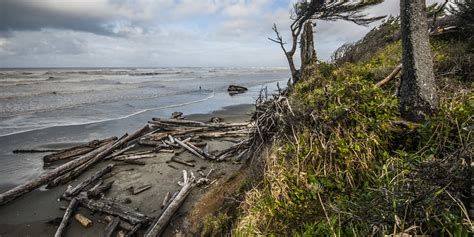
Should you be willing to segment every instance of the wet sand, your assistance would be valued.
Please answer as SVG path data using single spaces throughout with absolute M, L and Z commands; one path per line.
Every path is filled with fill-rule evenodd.
M 178 181 L 182 180 L 182 170 L 192 171 L 197 177 L 201 176 L 197 172 L 200 168 L 206 174 L 212 169 L 214 169 L 212 177 L 218 180 L 223 177 L 238 170 L 241 165 L 237 162 L 214 162 L 201 160 L 184 151 L 179 158 L 185 160 L 194 160 L 195 167 L 190 167 L 175 163 L 170 163 L 174 168 L 170 167 L 167 162 L 173 154 L 160 154 L 155 157 L 140 160 L 146 162 L 145 166 L 130 165 L 116 166 L 112 172 L 117 174 L 107 179 L 115 181 L 111 189 L 105 197 L 115 199 L 118 203 L 130 198 L 131 203 L 125 204 L 145 214 L 152 216 L 158 216 L 161 212 L 160 205 L 166 193 L 179 191 Z M 57 217 L 62 217 L 63 213 L 59 208 L 68 204 L 64 201 L 56 200 L 66 190 L 66 184 L 49 190 L 41 189 L 36 190 L 7 205 L 0 207 L 0 236 L 53 236 L 58 227 L 45 223 Z M 223 118 L 225 122 L 241 122 L 249 120 L 255 105 L 243 104 L 225 108 L 211 113 L 186 116 L 187 119 L 206 121 L 215 116 Z M 65 236 L 102 236 L 106 224 L 98 222 L 104 217 L 97 214 L 91 214 L 88 210 L 80 208 L 79 212 L 91 218 L 94 222 L 93 226 L 89 228 L 82 227 L 76 221 L 71 220 Z M 165 232 L 165 236 L 170 236 L 181 230 L 180 220 L 192 207 L 195 203 L 208 189 L 202 187 L 194 189 Z M 210 151 L 223 149 L 232 145 L 234 143 L 227 141 L 212 140 L 208 142 Z M 101 162 L 72 182 L 74 184 L 88 177 L 93 173 L 111 162 Z M 150 189 L 137 195 L 133 195 L 127 190 L 132 186 L 137 187 L 148 184 L 153 185 Z M 63 143 L 55 143 L 43 146 L 43 148 L 64 147 L 72 146 L 71 141 L 63 141 Z M 4 184 L 0 189 L 2 192 L 16 184 Z M 41 157 L 45 154 L 35 154 L 30 160 L 39 159 L 41 163 Z M 58 128 L 57 132 L 62 133 L 75 132 L 70 130 L 63 131 Z M 126 128 L 133 127 L 125 125 L 117 132 L 122 132 Z M 59 139 L 61 135 L 56 135 Z

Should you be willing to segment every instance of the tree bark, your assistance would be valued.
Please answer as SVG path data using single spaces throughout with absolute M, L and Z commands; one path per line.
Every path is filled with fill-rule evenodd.
M 400 0 L 401 12 L 401 27 L 403 54 L 403 62 L 402 77 L 398 96 L 400 105 L 401 116 L 410 121 L 419 122 L 423 122 L 426 116 L 434 113 L 437 107 L 438 101 L 436 90 L 432 55 L 429 40 L 429 36 L 426 13 L 426 0 Z
M 316 52 L 314 47 L 313 26 L 313 22 L 311 21 L 307 21 L 304 25 L 303 33 L 302 33 L 300 46 L 301 52 L 300 51 L 301 61 L 301 66 L 300 70 L 302 73 L 306 66 L 317 60 L 316 56 Z

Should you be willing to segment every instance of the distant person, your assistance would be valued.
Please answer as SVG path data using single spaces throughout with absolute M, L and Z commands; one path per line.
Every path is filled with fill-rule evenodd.
M 200 85 L 199 88 L 200 92 L 202 89 Z

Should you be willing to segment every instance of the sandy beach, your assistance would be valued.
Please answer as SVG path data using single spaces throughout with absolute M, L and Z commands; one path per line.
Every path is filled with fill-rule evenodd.
M 154 158 L 141 159 L 147 164 L 143 166 L 131 165 L 122 165 L 114 167 L 112 176 L 105 181 L 113 180 L 114 184 L 106 197 L 129 206 L 149 216 L 158 216 L 161 212 L 160 205 L 167 192 L 173 193 L 179 191 L 178 181 L 182 180 L 182 170 L 186 170 L 198 176 L 200 170 L 206 174 L 212 169 L 211 177 L 216 180 L 210 187 L 195 188 L 166 230 L 165 236 L 170 236 L 178 232 L 185 232 L 182 228 L 182 217 L 195 205 L 197 200 L 213 185 L 219 185 L 225 178 L 234 174 L 241 166 L 240 162 L 217 162 L 201 160 L 184 151 L 179 157 L 184 160 L 190 161 L 196 166 L 190 167 L 175 163 L 166 163 L 173 155 L 160 153 Z M 34 191 L 7 205 L 0 207 L 0 236 L 50 236 L 54 234 L 57 227 L 47 222 L 63 215 L 62 206 L 67 206 L 67 202 L 57 200 L 67 187 L 63 185 L 52 189 L 46 190 L 42 188 Z M 243 122 L 248 120 L 254 108 L 250 103 L 232 106 L 205 114 L 197 114 L 186 116 L 187 119 L 207 122 L 211 117 L 221 117 L 226 122 Z M 88 210 L 81 208 L 79 212 L 92 219 L 94 224 L 89 228 L 84 228 L 75 221 L 71 221 L 67 229 L 67 236 L 99 236 L 103 234 L 106 224 L 103 220 L 104 216 L 91 214 Z M 71 185 L 75 184 L 91 175 L 111 162 L 101 162 L 77 178 Z M 207 141 L 211 151 L 217 149 L 223 149 L 232 145 L 230 141 L 211 140 Z M 153 187 L 137 195 L 132 195 L 129 191 L 129 187 L 138 187 L 149 184 Z M 56 144 L 44 147 L 58 147 Z M 9 184 L 2 188 L 8 188 Z M 41 156 L 45 154 L 37 154 Z

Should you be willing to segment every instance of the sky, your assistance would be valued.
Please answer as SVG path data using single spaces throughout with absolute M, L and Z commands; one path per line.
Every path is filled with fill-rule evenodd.
M 0 68 L 37 67 L 286 67 L 286 59 L 278 45 L 269 41 L 267 37 L 273 37 L 272 26 L 275 22 L 288 43 L 290 9 L 295 0 L 0 0 Z M 315 41 L 318 58 L 329 61 L 331 53 L 344 43 L 357 41 L 380 22 L 374 23 L 366 27 L 343 21 L 331 22 L 318 21 L 315 31 Z M 399 15 L 399 0 L 385 0 L 385 2 L 366 10 L 369 16 L 389 15 Z M 426 0 L 431 3 L 441 0 Z

